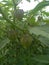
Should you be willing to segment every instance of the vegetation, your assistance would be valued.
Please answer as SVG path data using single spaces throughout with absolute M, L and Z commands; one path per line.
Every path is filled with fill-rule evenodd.
M 44 7 L 49 6 L 49 1 L 43 0 L 41 3 L 40 1 L 38 5 L 37 3 L 37 6 L 32 10 L 25 12 L 21 9 L 19 9 L 18 4 L 23 0 L 4 0 L 0 2 L 0 65 L 49 65 L 49 12 L 44 11 L 43 8 L 46 8 Z M 30 2 L 30 0 L 26 0 L 29 2 Z M 37 1 L 39 0 L 35 0 L 33 1 Z

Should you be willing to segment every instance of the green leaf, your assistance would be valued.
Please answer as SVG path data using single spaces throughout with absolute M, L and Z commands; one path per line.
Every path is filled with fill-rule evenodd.
M 4 38 L 6 39 L 0 41 L 0 50 L 6 46 L 10 41 L 8 38 Z
M 46 25 L 42 26 L 30 27 L 29 32 L 32 34 L 34 34 L 38 36 L 40 38 L 37 38 L 41 41 L 39 42 L 43 42 L 41 44 L 46 46 L 49 47 L 49 25 Z
M 47 16 L 49 16 L 49 12 L 42 11 L 42 13 L 46 15 Z
M 23 0 L 14 0 L 16 5 L 17 5 Z
M 44 26 L 31 27 L 29 28 L 29 32 L 32 34 L 33 33 L 36 34 L 38 36 L 38 35 L 44 36 L 45 37 L 49 39 L 49 29 L 48 29 L 49 27 L 46 26 L 44 27 Z M 47 27 L 47 28 L 46 28 Z
M 49 55 L 38 55 L 34 57 L 34 60 L 39 62 L 42 63 L 49 63 Z
M 34 15 L 40 10 L 44 7 L 47 6 L 49 6 L 49 1 L 45 1 L 41 2 L 38 4 L 37 5 L 33 10 L 31 10 L 30 14 L 33 14 Z
M 49 47 L 49 39 L 45 37 L 41 36 L 40 35 L 39 39 L 42 43 L 40 44 L 45 45 L 48 47 Z
M 30 2 L 30 0 L 26 0 L 29 2 Z

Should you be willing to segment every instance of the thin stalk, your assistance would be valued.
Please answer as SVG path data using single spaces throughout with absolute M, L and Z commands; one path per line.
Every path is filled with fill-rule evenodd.
M 14 5 L 13 10 L 14 8 L 13 15 L 13 23 L 15 23 L 16 15 L 16 5 L 15 0 L 11 0 L 13 1 L 13 7 Z

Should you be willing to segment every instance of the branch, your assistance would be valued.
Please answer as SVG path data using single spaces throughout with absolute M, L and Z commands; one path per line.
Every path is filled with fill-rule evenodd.
M 14 0 L 12 0 L 13 2 L 14 9 L 13 13 L 14 17 L 13 15 L 13 20 L 15 23 L 16 13 L 16 4 Z

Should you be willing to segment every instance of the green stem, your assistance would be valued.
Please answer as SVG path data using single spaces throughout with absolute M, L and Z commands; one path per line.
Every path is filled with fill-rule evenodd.
M 12 0 L 13 2 L 14 9 L 13 14 L 13 21 L 15 24 L 16 14 L 16 4 L 14 0 Z

